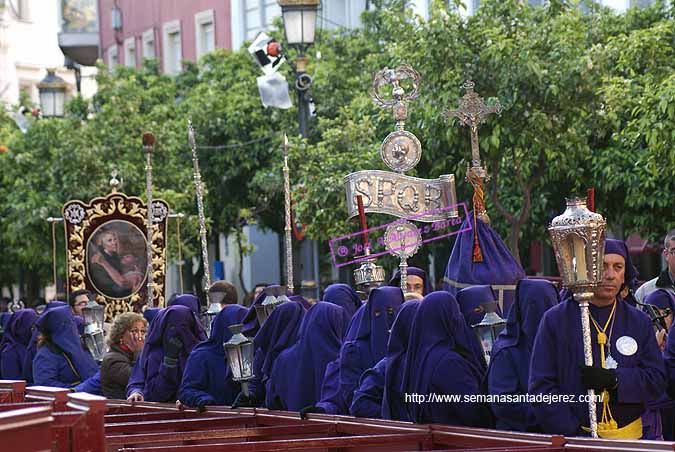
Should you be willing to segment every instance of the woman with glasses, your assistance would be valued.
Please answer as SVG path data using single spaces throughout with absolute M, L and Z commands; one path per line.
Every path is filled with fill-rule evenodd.
M 104 357 L 101 369 L 101 381 L 103 396 L 112 399 L 126 399 L 126 387 L 134 364 L 144 345 L 147 331 L 147 323 L 142 315 L 130 312 L 117 316 L 112 326 L 108 342 L 110 350 Z

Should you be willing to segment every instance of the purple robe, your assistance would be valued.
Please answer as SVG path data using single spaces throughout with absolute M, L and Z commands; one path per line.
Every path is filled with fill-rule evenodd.
M 339 374 L 340 366 L 340 356 L 339 355 L 327 365 L 321 390 L 321 396 L 320 401 L 315 405 L 323 409 L 328 414 L 349 414 L 349 407 L 344 400 L 340 388 Z M 366 309 L 367 304 L 362 304 L 351 318 L 344 338 L 343 343 L 353 340 L 356 336 L 361 321 Z
M 499 336 L 493 346 L 488 374 L 488 393 L 500 395 L 515 394 L 526 394 L 528 389 L 529 369 L 533 346 L 540 321 L 546 311 L 558 303 L 558 293 L 554 286 L 546 280 L 522 279 L 517 285 L 515 302 L 512 306 L 508 316 L 506 328 Z M 533 408 L 529 403 L 491 403 L 496 419 L 496 428 L 504 430 L 540 432 Z
M 256 352 L 254 363 L 254 371 L 255 377 L 249 384 L 249 389 L 255 401 L 263 401 L 265 397 L 265 386 L 271 374 L 275 361 L 282 352 L 297 342 L 299 329 L 306 312 L 304 307 L 300 302 L 293 301 L 282 304 L 274 309 L 254 338 L 254 345 Z
M 317 303 L 308 310 L 303 319 L 300 328 L 298 341 L 292 346 L 282 352 L 275 361 L 266 388 L 266 406 L 270 409 L 278 409 L 298 411 L 307 406 L 316 404 L 321 395 L 321 389 L 326 367 L 337 355 L 349 321 L 348 315 L 343 308 L 330 303 Z
M 413 321 L 419 307 L 420 301 L 413 300 L 403 304 L 392 327 L 386 355 L 386 367 L 381 414 L 383 418 L 404 421 L 410 421 L 410 417 L 405 404 L 403 402 L 403 392 L 402 385 L 405 366 L 405 360 L 408 349 L 409 340 Z
M 357 417 L 374 418 L 381 418 L 383 394 L 384 395 L 385 374 L 388 360 L 385 355 L 374 367 L 367 370 L 362 374 L 358 387 L 354 392 L 353 400 L 350 409 L 350 414 Z
M 70 306 L 61 306 L 44 312 L 35 323 L 36 328 L 50 340 L 44 345 L 39 347 L 33 362 L 33 377 L 35 385 L 42 385 L 62 387 L 72 387 L 95 375 L 98 371 L 98 366 L 90 354 L 83 349 L 81 342 Z
M 127 397 L 136 392 L 141 392 L 146 401 L 161 402 L 175 401 L 189 354 L 198 343 L 207 339 L 206 334 L 198 318 L 191 309 L 181 305 L 173 305 L 163 310 L 154 320 L 149 332 L 143 349 L 136 365 L 132 371 L 127 388 Z M 177 336 L 183 342 L 183 348 L 179 356 L 177 365 L 173 367 L 166 366 L 163 360 L 164 356 L 163 343 L 165 337 Z
M 664 361 L 658 348 L 651 322 L 645 314 L 625 303 L 617 302 L 611 337 L 607 338 L 611 345 L 609 354 L 619 363 L 616 372 L 618 380 L 618 389 L 610 392 L 610 409 L 619 427 L 623 427 L 645 413 L 645 407 L 662 395 L 666 380 Z M 531 358 L 528 390 L 530 394 L 557 394 L 576 395 L 587 394 L 581 379 L 581 368 L 584 364 L 584 356 L 579 304 L 570 297 L 545 312 L 536 337 Z M 573 436 L 581 434 L 580 426 L 589 426 L 587 403 L 560 403 L 533 403 L 537 420 L 544 432 Z M 637 344 L 637 352 L 628 356 L 618 351 L 616 344 L 618 339 L 625 336 L 632 338 Z M 598 307 L 590 304 L 590 313 L 599 325 L 605 325 L 613 306 Z M 600 367 L 600 353 L 595 328 L 591 325 L 591 335 L 594 367 Z M 599 402 L 597 413 L 601 413 L 602 406 Z M 643 439 L 654 439 L 648 434 Z
M 433 291 L 433 287 L 432 283 L 427 276 L 426 272 L 420 268 L 411 266 L 407 268 L 407 275 L 410 276 L 410 275 L 415 276 L 422 278 L 424 285 L 423 291 L 423 295 L 427 295 Z M 400 287 L 400 281 L 401 275 L 400 270 L 396 270 L 393 276 L 390 280 L 388 284 L 389 286 Z
M 23 378 L 29 386 L 33 384 L 33 360 L 37 352 L 37 340 L 39 333 L 38 328 L 32 328 L 32 332 L 30 340 L 26 349 L 23 365 Z M 46 304 L 43 314 L 48 311 L 57 307 L 66 306 L 67 303 L 59 301 L 53 301 Z
M 21 380 L 23 375 L 23 369 L 26 352 L 28 346 L 31 338 L 31 330 L 35 321 L 38 317 L 36 312 L 31 309 L 23 309 L 15 312 L 11 315 L 9 323 L 0 343 L 0 374 L 4 380 Z
M 472 228 L 460 234 L 456 240 L 446 268 L 443 289 L 455 296 L 460 289 L 476 285 L 492 285 L 497 295 L 500 307 L 502 312 L 508 312 L 514 298 L 516 282 L 525 277 L 525 273 L 521 266 L 515 259 L 498 234 L 491 227 L 480 220 L 476 220 L 478 237 L 483 258 L 483 262 L 477 263 L 472 262 L 474 241 L 473 216 L 471 212 L 462 225 L 462 229 Z
M 446 292 L 433 292 L 422 300 L 413 321 L 405 365 L 402 387 L 405 394 L 416 395 L 424 398 L 423 402 L 407 401 L 407 407 L 412 421 L 419 423 L 439 423 L 478 427 L 487 427 L 491 425 L 491 414 L 489 408 L 483 404 L 444 400 L 428 400 L 434 395 L 458 395 L 463 398 L 482 393 L 481 384 L 484 377 L 484 362 L 472 351 L 475 347 L 472 343 L 479 343 L 476 335 L 466 327 L 464 318 L 454 297 Z
M 240 390 L 240 384 L 233 381 L 223 344 L 228 341 L 232 336 L 229 326 L 240 323 L 247 311 L 244 307 L 237 305 L 226 305 L 218 314 L 213 321 L 211 338 L 195 346 L 188 357 L 178 394 L 178 398 L 188 406 L 197 407 L 208 405 L 220 405 L 231 404 Z
M 199 316 L 200 313 L 199 300 L 195 295 L 191 294 L 183 294 L 178 296 L 174 299 L 170 301 L 169 306 L 184 306 L 189 308 L 195 315 Z
M 357 310 L 361 307 L 362 303 L 356 291 L 350 286 L 346 284 L 332 284 L 326 288 L 323 298 L 323 301 L 329 302 L 343 307 L 349 316 L 351 318 Z
M 473 326 L 481 322 L 485 314 L 484 310 L 480 303 L 497 301 L 496 294 L 490 285 L 479 285 L 465 288 L 459 291 L 456 296 L 457 301 L 468 325 Z M 501 309 L 497 305 L 497 314 L 501 317 L 503 317 Z
M 148 324 L 148 329 L 152 322 L 162 310 L 162 308 L 148 308 L 143 311 L 143 316 L 147 322 Z
M 362 373 L 373 366 L 385 356 L 390 331 L 403 300 L 403 293 L 400 288 L 383 286 L 372 290 L 369 295 L 369 300 L 366 306 L 354 339 L 343 344 L 340 352 L 339 381 L 341 394 L 347 407 L 351 405 L 353 394 L 358 385 Z
M 303 297 L 299 295 L 291 295 L 293 296 L 289 296 L 289 300 L 299 302 L 305 310 L 308 310 L 311 306 L 311 304 Z

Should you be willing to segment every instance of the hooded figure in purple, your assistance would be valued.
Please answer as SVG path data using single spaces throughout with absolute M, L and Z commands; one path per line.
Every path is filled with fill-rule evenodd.
M 405 367 L 405 363 L 413 321 L 419 307 L 420 301 L 407 301 L 401 308 L 393 325 L 387 348 L 385 374 L 381 412 L 381 418 L 404 421 L 411 421 L 406 405 L 403 402 L 403 390 L 402 386 Z
M 248 402 L 254 405 L 265 400 L 265 388 L 270 377 L 275 361 L 282 352 L 296 343 L 301 324 L 306 312 L 304 306 L 299 301 L 291 301 L 282 304 L 275 308 L 258 332 L 254 339 L 255 356 L 254 361 L 254 371 L 255 377 L 249 384 L 249 388 L 252 399 Z
M 634 294 L 636 287 L 638 277 L 638 273 L 636 268 L 632 262 L 627 245 L 624 241 L 612 239 L 606 239 L 605 246 L 605 254 L 617 254 L 623 257 L 625 261 L 625 267 L 624 282 L 621 288 L 619 295 L 622 299 L 633 307 L 637 307 L 637 303 Z
M 456 296 L 457 302 L 459 303 L 460 309 L 465 318 L 467 325 L 472 327 L 482 321 L 485 315 L 485 311 L 481 304 L 487 302 L 492 302 L 497 301 L 496 294 L 490 285 L 478 285 L 465 288 L 459 291 Z M 497 306 L 497 314 L 501 317 L 503 317 L 501 309 Z
M 307 299 L 306 299 L 300 295 L 292 295 L 287 298 L 292 301 L 298 302 L 302 305 L 305 310 L 307 310 L 312 306 Z
M 223 344 L 229 340 L 232 336 L 229 326 L 240 323 L 247 311 L 242 305 L 226 305 L 218 314 L 213 321 L 211 337 L 193 348 L 188 357 L 177 398 L 188 406 L 201 408 L 207 405 L 230 405 L 240 390 L 240 384 L 233 381 Z
M 559 302 L 558 293 L 554 286 L 547 280 L 523 279 L 518 282 L 515 301 L 510 310 L 505 331 L 500 334 L 493 346 L 488 374 L 488 393 L 496 395 L 526 394 L 528 389 L 529 369 L 533 346 L 539 324 L 544 313 Z M 495 403 L 491 404 L 496 420 L 496 428 L 503 430 L 534 432 L 540 432 L 532 406 L 528 403 Z
M 404 300 L 402 290 L 397 287 L 385 287 L 374 288 L 369 295 L 369 300 L 367 304 L 354 339 L 343 344 L 340 353 L 339 378 L 340 390 L 346 406 L 351 406 L 353 395 L 358 386 L 361 375 L 368 369 L 375 366 L 386 354 L 390 331 L 399 309 Z
M 408 277 L 412 276 L 420 278 L 422 281 L 420 287 L 415 287 L 420 283 L 412 280 L 415 278 L 407 279 L 407 288 L 406 292 L 415 292 L 420 295 L 424 296 L 433 291 L 433 287 L 432 283 L 427 276 L 426 272 L 420 268 L 411 266 L 407 270 L 407 275 Z M 400 283 L 401 275 L 400 270 L 396 270 L 388 284 L 389 286 L 400 287 Z
M 12 380 L 21 380 L 23 375 L 23 369 L 26 352 L 28 346 L 31 338 L 33 324 L 38 317 L 36 312 L 31 309 L 23 309 L 17 311 L 12 314 L 7 328 L 0 343 L 0 373 L 3 379 Z
M 244 326 L 242 330 L 243 334 L 251 338 L 255 336 L 260 328 L 260 325 L 256 313 L 255 307 L 263 302 L 266 296 L 265 292 L 263 289 L 255 298 L 253 302 L 249 308 L 247 313 L 242 322 Z M 279 285 L 270 285 L 264 289 L 272 288 L 279 288 Z M 290 295 L 288 292 L 286 296 Z
M 338 355 L 341 343 L 347 328 L 349 320 L 348 316 L 344 309 L 331 303 L 320 303 L 312 306 L 304 316 L 300 328 L 298 341 L 292 346 L 281 353 L 274 362 L 272 370 L 266 386 L 266 406 L 270 409 L 278 409 L 294 411 L 299 411 L 304 407 L 315 404 L 321 396 L 321 389 L 326 365 Z
M 499 235 L 488 225 L 483 223 L 480 219 L 476 219 L 478 239 L 482 253 L 483 262 L 473 262 L 474 233 L 473 226 L 473 214 L 469 213 L 462 225 L 464 232 L 460 233 L 455 242 L 447 266 L 444 280 L 443 289 L 456 296 L 460 289 L 475 285 L 482 285 L 503 286 L 495 289 L 501 312 L 508 312 L 515 295 L 515 286 L 517 281 L 525 277 L 525 273 L 521 266 L 515 259 Z
M 31 331 L 31 337 L 27 347 L 26 346 L 26 351 L 23 364 L 23 375 L 22 379 L 26 380 L 26 381 L 29 386 L 33 384 L 33 360 L 37 351 L 37 341 L 39 333 L 38 329 L 33 326 Z M 67 303 L 59 301 L 53 301 L 46 304 L 42 316 L 46 312 L 57 307 L 66 306 Z
M 33 363 L 33 380 L 35 385 L 68 388 L 74 388 L 97 374 L 98 366 L 90 354 L 83 349 L 81 342 L 70 306 L 64 306 L 51 309 L 43 313 L 35 322 L 35 326 L 43 336 L 44 342 L 38 348 Z
M 433 292 L 425 297 L 419 307 L 413 322 L 403 374 L 402 393 L 415 394 L 426 399 L 419 403 L 410 400 L 407 405 L 411 420 L 417 423 L 441 423 L 453 425 L 480 427 L 490 427 L 492 418 L 489 407 L 485 404 L 456 402 L 445 400 L 425 400 L 434 395 L 457 395 L 461 397 L 482 394 L 481 386 L 485 373 L 481 357 L 472 351 L 478 342 L 477 336 L 466 326 L 464 318 L 454 297 L 446 292 Z
M 148 308 L 144 311 L 143 312 L 143 316 L 148 323 L 148 328 L 152 323 L 152 322 L 162 310 L 162 308 Z
M 338 283 L 340 284 L 333 284 L 327 287 L 324 293 L 323 301 L 332 303 L 343 307 L 349 316 L 351 318 L 362 305 L 362 303 L 356 291 L 350 285 Z
M 7 328 L 9 324 L 9 320 L 11 316 L 12 312 L 1 312 L 0 315 L 0 340 L 2 339 L 3 333 Z
M 207 339 L 206 334 L 198 318 L 191 309 L 181 305 L 172 305 L 163 310 L 154 320 L 149 332 L 143 349 L 136 365 L 132 370 L 127 389 L 127 398 L 136 393 L 140 393 L 144 401 L 161 402 L 171 402 L 176 400 L 189 354 L 198 343 Z
M 367 370 L 362 374 L 358 387 L 355 391 L 350 410 L 351 414 L 358 417 L 381 418 L 385 410 L 384 405 L 385 387 L 388 375 L 388 382 L 390 387 L 398 385 L 395 393 L 400 395 L 400 385 L 402 378 L 400 374 L 402 358 L 404 358 L 412 321 L 419 305 L 419 300 L 412 300 L 403 304 L 393 324 L 390 335 L 386 355 L 372 368 Z M 390 389 L 386 394 L 396 406 L 395 396 Z M 386 412 L 390 412 L 390 404 L 387 403 Z
M 199 303 L 199 299 L 195 295 L 191 294 L 182 294 L 171 300 L 168 306 L 174 306 L 178 305 L 187 307 L 198 317 L 200 313 Z
M 528 391 L 531 395 L 544 394 L 582 395 L 592 388 L 598 393 L 608 390 L 611 413 L 619 428 L 642 425 L 641 439 L 657 439 L 660 435 L 660 420 L 657 413 L 646 408 L 662 396 L 667 377 L 663 358 L 656 342 L 655 334 L 648 316 L 620 299 L 618 295 L 625 282 L 630 267 L 624 254 L 625 246 L 618 246 L 607 239 L 603 268 L 603 279 L 596 289 L 589 305 L 589 314 L 598 326 L 591 321 L 591 337 L 593 366 L 585 366 L 579 303 L 569 296 L 544 314 L 535 339 L 530 366 Z M 589 427 L 588 403 L 554 403 L 533 403 L 537 421 L 545 433 L 562 434 L 566 436 L 587 435 L 582 426 Z M 606 324 L 605 368 L 601 368 L 601 355 L 597 329 L 603 330 Z M 597 403 L 598 420 L 602 411 L 602 403 Z

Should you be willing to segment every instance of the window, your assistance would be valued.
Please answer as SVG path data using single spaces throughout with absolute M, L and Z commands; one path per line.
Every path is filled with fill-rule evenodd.
M 176 20 L 171 22 L 165 23 L 163 27 L 163 40 L 164 44 L 163 48 L 164 70 L 165 74 L 176 74 L 181 71 L 182 49 L 182 45 L 180 21 Z
M 155 45 L 155 33 L 154 29 L 149 29 L 142 34 L 142 57 L 148 59 L 156 58 Z
M 136 54 L 135 37 L 131 37 L 124 40 L 124 62 L 125 66 L 130 67 L 136 67 Z
M 118 50 L 116 45 L 114 45 L 108 48 L 108 65 L 109 69 L 113 69 L 114 67 L 118 65 L 119 61 L 118 56 Z
M 195 15 L 196 47 L 196 54 L 197 58 L 206 53 L 213 51 L 215 48 L 215 38 L 214 15 L 213 9 L 200 12 Z

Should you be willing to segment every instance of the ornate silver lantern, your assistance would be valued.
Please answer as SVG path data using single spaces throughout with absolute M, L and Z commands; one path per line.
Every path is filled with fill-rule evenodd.
M 561 215 L 553 219 L 549 228 L 557 263 L 563 282 L 563 286 L 572 292 L 581 309 L 581 316 L 585 361 L 585 365 L 593 366 L 589 317 L 589 302 L 592 298 L 594 290 L 602 281 L 605 240 L 605 230 L 606 222 L 602 216 L 587 209 L 585 199 L 568 199 L 566 211 Z M 592 437 L 597 438 L 597 422 L 594 390 L 588 390 L 589 398 L 589 416 Z
M 264 289 L 266 296 L 262 303 L 255 306 L 256 314 L 259 324 L 262 326 L 275 308 L 284 302 L 290 301 L 286 295 L 286 286 L 280 286 L 279 288 L 269 287 Z
M 491 353 L 494 343 L 499 335 L 506 325 L 506 321 L 496 313 L 498 304 L 496 300 L 481 303 L 482 310 L 486 313 L 480 323 L 473 325 L 473 327 L 481 343 L 486 361 L 489 365 Z
M 86 306 L 82 310 L 85 323 L 84 334 L 84 341 L 87 348 L 95 360 L 100 363 L 106 351 L 105 344 L 103 327 L 104 319 L 104 308 L 94 300 L 90 299 Z
M 241 382 L 242 390 L 245 396 L 249 396 L 248 381 L 254 377 L 253 370 L 254 346 L 253 342 L 241 333 L 244 324 L 238 324 L 228 327 L 233 334 L 229 341 L 223 344 L 234 381 Z
M 209 337 L 211 336 L 211 329 L 213 322 L 215 318 L 220 312 L 222 308 L 220 304 L 221 303 L 211 302 L 205 314 L 207 325 L 205 325 L 208 333 Z

